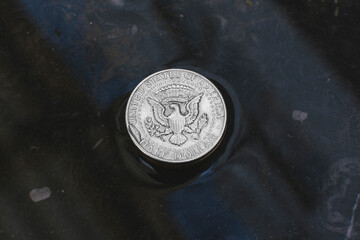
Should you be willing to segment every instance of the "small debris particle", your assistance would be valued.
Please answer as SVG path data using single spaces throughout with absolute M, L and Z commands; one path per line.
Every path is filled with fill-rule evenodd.
M 334 14 L 336 17 L 339 16 L 339 6 L 336 6 Z
M 222 29 L 225 29 L 225 27 L 228 21 L 226 20 L 228 19 L 226 19 L 222 16 L 219 15 L 217 16 L 220 21 L 220 22 Z
M 96 142 L 92 148 L 92 150 L 96 149 L 103 141 L 105 139 L 102 138 L 100 139 Z
M 92 25 L 93 25 L 93 21 L 90 21 L 89 24 Z
M 308 115 L 308 113 L 307 112 L 303 112 L 299 110 L 294 110 L 292 113 L 292 117 L 294 120 L 302 122 L 307 119 Z
M 31 151 L 35 150 L 39 150 L 39 147 L 32 145 L 31 147 L 30 145 L 30 150 L 33 150 Z
M 36 188 L 30 191 L 29 195 L 32 201 L 34 202 L 38 202 L 46 199 L 50 197 L 51 193 L 51 192 L 50 188 L 45 186 L 46 187 L 40 188 Z
M 181 17 L 179 18 L 184 18 L 184 15 L 182 14 L 178 15 Z
M 133 35 L 135 35 L 137 33 L 138 29 L 136 25 L 133 25 L 131 29 L 132 36 Z

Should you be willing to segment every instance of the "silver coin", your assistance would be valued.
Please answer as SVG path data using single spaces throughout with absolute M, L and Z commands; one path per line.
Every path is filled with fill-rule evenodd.
M 125 120 L 128 131 L 131 138 L 135 144 L 143 153 L 152 158 L 161 161 L 171 163 L 180 163 L 192 161 L 200 158 L 212 151 L 220 141 L 223 135 L 226 125 L 227 115 L 225 103 L 221 94 L 215 86 L 205 77 L 195 72 L 183 69 L 168 69 L 153 74 L 141 81 L 132 93 L 127 103 Z

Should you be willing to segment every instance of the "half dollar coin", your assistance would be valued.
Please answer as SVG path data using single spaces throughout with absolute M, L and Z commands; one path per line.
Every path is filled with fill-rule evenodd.
M 212 82 L 203 76 L 195 72 L 183 69 L 168 69 L 152 74 L 141 81 L 131 94 L 127 104 L 125 118 L 127 129 L 132 140 L 142 153 L 151 158 L 160 161 L 170 163 L 183 163 L 193 161 L 201 158 L 212 152 L 220 142 L 224 133 L 226 127 L 227 115 L 226 106 L 222 95 Z

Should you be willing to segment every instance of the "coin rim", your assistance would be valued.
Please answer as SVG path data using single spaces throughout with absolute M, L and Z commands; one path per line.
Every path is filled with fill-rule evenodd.
M 178 68 L 171 68 L 169 69 L 165 69 L 154 73 L 148 76 L 138 83 L 136 87 L 133 90 L 131 94 L 128 99 L 128 101 L 126 107 L 125 116 L 125 120 L 127 131 L 132 141 L 142 153 L 151 158 L 162 162 L 169 163 L 186 163 L 200 159 L 200 158 L 210 154 L 215 150 L 223 138 L 225 132 L 227 121 L 227 109 L 225 101 L 221 93 L 217 87 L 210 80 L 204 76 L 198 73 L 191 70 L 184 69 Z M 129 129 L 128 115 L 128 111 L 129 105 L 134 94 L 139 87 L 147 80 L 155 75 L 159 74 L 163 72 L 168 72 L 171 71 L 185 71 L 195 74 L 193 75 L 198 75 L 203 78 L 207 80 L 211 86 L 213 86 L 217 91 L 224 105 L 224 110 L 225 114 L 224 119 L 224 123 L 221 131 L 221 135 L 219 138 L 211 148 L 200 155 L 197 156 L 193 158 L 191 158 L 184 160 L 175 160 L 171 161 L 163 159 L 160 158 L 154 155 L 149 153 L 144 149 L 141 146 L 134 138 L 130 132 Z

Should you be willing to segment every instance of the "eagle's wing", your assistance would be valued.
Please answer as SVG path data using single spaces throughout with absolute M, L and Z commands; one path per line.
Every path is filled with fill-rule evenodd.
M 185 117 L 186 125 L 191 124 L 195 121 L 199 114 L 199 104 L 203 95 L 203 92 L 195 97 L 187 103 L 186 108 L 188 110 L 188 114 Z
M 165 110 L 165 108 L 158 102 L 153 99 L 149 98 L 147 99 L 152 108 L 153 112 L 155 118 L 158 123 L 165 127 L 169 127 L 168 121 L 164 114 Z

